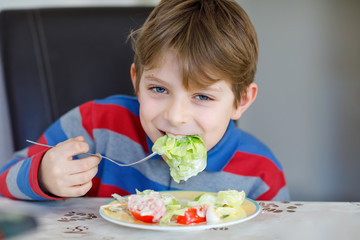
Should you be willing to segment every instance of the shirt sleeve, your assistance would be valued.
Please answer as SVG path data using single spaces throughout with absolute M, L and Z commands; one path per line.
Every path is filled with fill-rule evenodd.
M 38 172 L 41 161 L 48 148 L 46 147 L 36 145 L 32 145 L 24 149 L 15 153 L 12 160 L 7 163 L 0 171 L 0 196 L 14 199 L 29 200 L 49 200 L 62 199 L 46 194 L 41 188 L 38 179 Z M 92 147 L 94 142 L 82 125 L 82 117 L 78 107 L 67 113 L 50 126 L 41 136 L 37 141 L 41 143 L 53 146 L 70 138 L 80 136 L 80 135 L 85 137 L 85 141 Z M 91 109 L 92 104 L 90 102 L 83 105 L 83 109 Z
M 14 159 L 1 170 L 0 177 L 0 196 L 6 197 L 14 199 L 31 200 L 45 200 L 60 199 L 49 195 L 42 191 L 39 184 L 38 179 L 38 171 L 41 159 L 47 150 L 43 150 L 29 157 L 17 159 Z

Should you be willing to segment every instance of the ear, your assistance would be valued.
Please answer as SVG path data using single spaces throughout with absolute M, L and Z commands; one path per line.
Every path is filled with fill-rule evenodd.
M 257 95 L 258 87 L 256 83 L 252 83 L 247 87 L 246 92 L 246 96 L 239 101 L 237 108 L 235 108 L 233 113 L 231 119 L 236 120 L 238 120 L 242 115 L 250 106 L 255 100 Z
M 130 69 L 130 73 L 133 86 L 136 92 L 136 76 L 135 65 L 133 62 Z

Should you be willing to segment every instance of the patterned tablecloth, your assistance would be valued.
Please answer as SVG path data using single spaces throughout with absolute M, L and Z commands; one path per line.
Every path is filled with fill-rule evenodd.
M 174 232 L 147 230 L 142 230 L 120 226 L 107 221 L 99 215 L 99 206 L 108 202 L 110 198 L 72 198 L 58 201 L 36 202 L 16 201 L 0 197 L 0 210 L 12 210 L 34 216 L 37 220 L 39 225 L 35 230 L 21 234 L 12 239 L 72 239 L 76 238 L 89 239 L 101 239 L 105 240 L 116 239 L 169 239 L 173 240 L 180 239 L 190 239 L 199 240 L 220 239 L 224 240 L 237 239 L 249 239 L 253 240 L 264 239 L 360 239 L 360 202 L 275 202 L 259 201 L 262 210 L 256 217 L 248 221 L 227 227 L 213 228 L 207 230 Z

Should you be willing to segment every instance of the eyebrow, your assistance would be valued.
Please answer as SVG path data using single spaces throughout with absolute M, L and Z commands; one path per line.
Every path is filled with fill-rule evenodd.
M 198 91 L 210 91 L 219 92 L 223 92 L 223 89 L 221 87 L 213 86 L 209 86 L 204 88 L 199 88 Z
M 195 89 L 193 90 L 198 91 L 207 91 L 220 92 L 224 92 L 222 88 L 220 87 L 214 86 L 212 86 L 216 84 L 214 84 L 206 87 Z M 143 77 L 145 77 L 145 79 L 149 79 L 151 81 L 155 81 L 161 84 L 167 84 L 167 82 L 155 76 L 152 75 L 154 74 L 147 74 Z
M 147 74 L 143 77 L 146 79 L 147 79 L 158 82 L 163 84 L 167 84 L 165 83 L 167 82 L 157 77 L 153 76 L 153 74 Z

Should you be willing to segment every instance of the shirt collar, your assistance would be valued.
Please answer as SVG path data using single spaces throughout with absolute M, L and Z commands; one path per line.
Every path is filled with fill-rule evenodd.
M 218 143 L 209 151 L 208 150 L 207 159 L 207 165 L 206 170 L 211 171 L 221 171 L 231 159 L 233 156 L 236 150 L 238 143 L 237 139 L 238 135 L 237 134 L 236 135 L 234 130 L 236 130 L 235 122 L 232 119 L 229 123 L 228 127 L 224 135 Z

